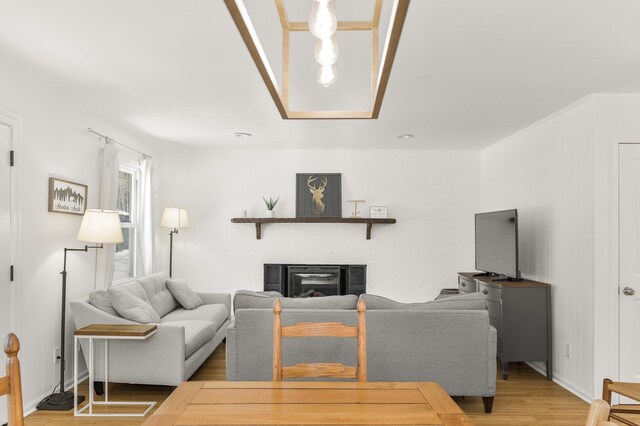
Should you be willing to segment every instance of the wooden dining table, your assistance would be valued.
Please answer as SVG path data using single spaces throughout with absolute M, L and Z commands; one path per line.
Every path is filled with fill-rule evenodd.
M 336 425 L 407 425 L 439 425 L 454 426 L 473 425 L 470 420 L 447 394 L 437 382 L 241 382 L 215 381 L 199 382 L 183 382 L 143 425 L 147 426 L 190 425 L 308 425 L 313 424 Z

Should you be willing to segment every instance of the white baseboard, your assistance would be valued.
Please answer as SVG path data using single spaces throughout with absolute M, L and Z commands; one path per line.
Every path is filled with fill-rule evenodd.
M 43 394 L 39 397 L 31 401 L 23 406 L 24 415 L 25 417 L 33 413 L 37 409 L 37 405 L 46 397 L 50 395 L 50 392 L 48 392 Z M 64 385 L 66 390 L 72 390 L 74 382 L 73 378 L 66 380 Z M 88 371 L 86 370 L 79 374 L 78 382 L 80 383 L 88 378 Z
M 575 384 L 559 375 L 554 372 L 553 377 L 553 381 L 568 391 L 575 395 L 589 404 L 593 403 L 593 397 L 589 395 L 589 393 L 585 391 Z M 527 362 L 525 363 L 538 372 L 546 377 L 546 368 L 544 364 L 538 363 Z

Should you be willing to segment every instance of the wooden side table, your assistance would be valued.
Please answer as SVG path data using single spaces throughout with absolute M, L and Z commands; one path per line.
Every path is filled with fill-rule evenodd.
M 145 417 L 158 402 L 118 401 L 110 401 L 108 390 L 108 344 L 110 340 L 144 340 L 154 335 L 157 331 L 157 324 L 141 325 L 92 324 L 75 331 L 74 336 L 74 376 L 74 416 L 102 416 L 119 417 L 132 416 Z M 88 339 L 89 343 L 88 365 L 89 381 L 89 394 L 88 403 L 78 410 L 78 355 L 78 345 L 80 339 Z M 104 401 L 94 401 L 94 368 L 93 343 L 95 339 L 104 340 L 105 351 L 104 356 L 105 361 L 104 394 Z M 93 409 L 95 405 L 109 406 L 136 405 L 149 406 L 143 413 L 94 413 Z

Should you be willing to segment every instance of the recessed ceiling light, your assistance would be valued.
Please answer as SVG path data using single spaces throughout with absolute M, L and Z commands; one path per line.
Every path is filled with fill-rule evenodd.
M 396 138 L 401 139 L 408 139 L 413 138 L 416 136 L 412 134 L 407 133 L 405 134 L 401 134 L 397 136 L 396 137 Z
M 252 135 L 251 133 L 243 132 L 237 132 L 233 134 L 237 137 L 243 138 L 247 137 L 251 137 Z

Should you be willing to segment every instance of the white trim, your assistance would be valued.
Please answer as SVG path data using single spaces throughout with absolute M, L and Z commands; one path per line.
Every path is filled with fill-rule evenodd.
M 23 405 L 23 413 L 25 418 L 37 410 L 37 405 L 45 398 L 49 396 L 52 392 L 46 392 L 29 402 Z M 70 379 L 66 380 L 64 385 L 66 390 L 72 390 L 74 383 L 74 379 L 72 376 Z M 80 373 L 78 378 L 79 382 L 82 382 L 88 378 L 88 370 L 85 370 L 81 373 Z
M 18 167 L 21 160 L 21 133 L 22 121 L 21 117 L 6 110 L 0 108 L 0 124 L 10 127 L 11 133 L 11 143 L 15 158 L 15 163 L 10 172 L 11 176 L 10 201 L 10 219 L 11 223 L 10 227 L 11 263 L 14 267 L 14 279 L 12 283 L 12 304 L 11 327 L 12 331 L 20 338 L 21 334 L 21 290 L 20 282 L 21 272 L 20 261 L 21 257 L 20 254 L 21 228 L 19 178 Z
M 589 404 L 592 403 L 594 398 L 585 391 L 568 380 L 554 372 L 553 377 L 553 382 L 575 395 Z M 540 363 L 526 362 L 526 364 L 546 378 L 546 367 Z
M 130 222 L 121 222 L 121 228 L 133 229 L 133 244 L 130 243 L 129 252 L 129 261 L 133 276 L 117 280 L 113 280 L 110 286 L 114 286 L 126 284 L 137 279 L 139 270 L 138 263 L 137 243 L 139 226 L 139 216 L 137 208 L 139 193 L 140 170 L 138 161 L 133 161 L 121 162 L 119 166 L 119 171 L 131 175 L 131 190 L 130 209 L 129 216 Z M 114 254 L 114 276 L 115 274 L 115 267 L 116 257 Z

